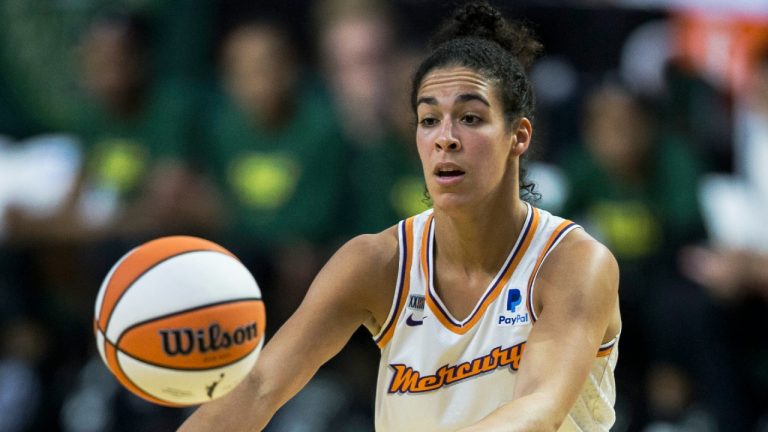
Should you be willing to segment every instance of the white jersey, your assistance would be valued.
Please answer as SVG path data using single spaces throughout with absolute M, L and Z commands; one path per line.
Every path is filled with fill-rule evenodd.
M 431 431 L 452 431 L 475 423 L 512 398 L 518 369 L 526 342 L 536 320 L 533 302 L 536 274 L 547 256 L 570 231 L 579 227 L 573 223 L 528 205 L 528 214 L 518 239 L 510 239 L 511 251 L 504 264 L 470 314 L 461 321 L 452 316 L 434 290 L 434 220 L 432 212 L 428 211 L 401 222 L 398 227 L 400 251 L 399 275 L 393 304 L 386 322 L 374 339 L 381 349 L 381 360 L 378 374 L 375 422 L 377 432 Z M 615 340 L 601 346 L 586 383 L 560 431 L 607 431 L 614 422 L 615 383 L 613 374 L 618 354 Z

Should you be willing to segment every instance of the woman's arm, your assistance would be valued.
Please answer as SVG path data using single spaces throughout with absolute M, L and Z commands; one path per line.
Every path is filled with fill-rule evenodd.
M 319 367 L 340 351 L 360 324 L 365 324 L 375 330 L 376 325 L 385 319 L 392 300 L 397 270 L 397 239 L 392 229 L 380 234 L 357 237 L 346 244 L 331 258 L 312 284 L 302 304 L 265 347 L 253 369 L 245 380 L 224 397 L 203 405 L 178 429 L 185 432 L 221 430 L 230 432 L 262 430 L 276 411 L 307 383 Z
M 478 423 L 461 431 L 557 431 L 579 395 L 603 339 L 615 336 L 620 330 L 618 303 L 618 267 L 611 253 L 580 229 L 569 234 L 552 252 L 542 267 L 536 280 L 535 297 L 538 320 L 534 324 L 522 358 L 512 401 L 502 406 Z

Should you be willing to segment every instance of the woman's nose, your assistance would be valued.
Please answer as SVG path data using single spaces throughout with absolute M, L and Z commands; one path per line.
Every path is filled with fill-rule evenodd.
M 460 141 L 455 137 L 452 130 L 454 126 L 449 122 L 445 122 L 445 125 L 442 129 L 440 134 L 435 143 L 436 147 L 441 150 L 446 151 L 458 151 L 461 147 Z

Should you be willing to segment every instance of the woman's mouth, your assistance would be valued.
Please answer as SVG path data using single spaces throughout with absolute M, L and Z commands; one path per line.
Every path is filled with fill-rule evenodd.
M 438 184 L 444 185 L 448 185 L 456 183 L 460 181 L 465 176 L 465 171 L 458 166 L 454 164 L 450 163 L 440 163 L 435 167 L 434 174 L 436 178 Z

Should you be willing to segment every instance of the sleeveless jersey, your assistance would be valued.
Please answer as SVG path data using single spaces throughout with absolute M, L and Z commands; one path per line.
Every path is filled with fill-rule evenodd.
M 431 431 L 452 431 L 475 423 L 512 398 L 517 372 L 527 339 L 536 321 L 533 305 L 536 275 L 547 256 L 569 232 L 580 226 L 529 205 L 525 223 L 517 239 L 510 239 L 511 251 L 505 262 L 469 315 L 463 320 L 455 319 L 434 290 L 434 218 L 431 210 L 398 223 L 400 262 L 395 297 L 387 320 L 374 338 L 381 350 L 374 423 L 378 432 Z M 559 431 L 607 431 L 614 422 L 615 383 L 613 374 L 618 354 L 616 339 L 600 347 L 582 391 Z

